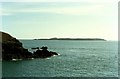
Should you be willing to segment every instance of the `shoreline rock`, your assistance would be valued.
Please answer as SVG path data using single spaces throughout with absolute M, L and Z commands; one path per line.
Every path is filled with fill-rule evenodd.
M 46 50 L 49 48 L 47 47 L 43 47 L 45 46 L 42 47 L 34 52 L 33 53 L 33 57 L 36 58 L 43 58 L 50 57 L 54 55 L 59 55 L 55 52 L 50 51 Z
M 55 52 L 52 52 L 47 50 L 47 47 L 43 47 L 40 49 L 39 50 L 37 46 L 37 48 L 33 48 L 33 49 L 37 49 L 37 51 L 32 53 L 27 50 L 29 49 L 24 48 L 21 42 L 7 33 L 1 32 L 0 33 L 2 36 L 3 37 L 0 37 L 1 38 L 3 39 L 0 39 L 0 43 L 2 44 L 2 60 L 13 60 L 13 61 L 26 59 L 41 58 L 45 58 L 50 57 L 54 55 L 59 55 Z

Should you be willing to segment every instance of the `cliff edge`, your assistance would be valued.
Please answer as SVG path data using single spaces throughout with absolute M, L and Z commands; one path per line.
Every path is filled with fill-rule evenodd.
M 50 57 L 55 55 L 59 55 L 55 52 L 49 51 L 48 52 L 47 47 L 42 47 L 41 50 L 39 49 L 36 51 L 32 53 L 27 50 L 29 49 L 25 49 L 20 41 L 8 34 L 9 33 L 0 32 L 0 46 L 2 43 L 2 49 L 1 47 L 2 51 L 0 54 L 2 53 L 2 60 L 16 60 L 14 61 L 19 60 L 25 59 L 38 58 L 45 58 Z
M 22 59 L 31 58 L 32 57 L 32 53 L 27 50 L 28 49 L 23 48 L 22 43 L 18 40 L 7 33 L 1 32 L 0 33 L 1 37 L 2 35 L 2 60 L 7 60 L 18 59 Z

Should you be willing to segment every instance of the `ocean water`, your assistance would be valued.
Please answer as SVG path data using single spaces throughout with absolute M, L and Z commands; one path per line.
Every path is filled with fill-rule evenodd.
M 54 51 L 60 54 L 61 55 L 50 57 L 51 58 L 41 59 L 39 58 L 31 60 L 25 60 L 13 62 L 14 61 L 6 61 L 2 62 L 2 76 L 5 77 L 118 77 L 118 42 L 116 41 L 88 41 L 70 40 L 20 40 L 23 44 L 24 47 L 29 49 L 30 52 L 36 51 L 31 49 L 33 47 L 37 47 L 48 46 L 48 50 L 53 51 Z

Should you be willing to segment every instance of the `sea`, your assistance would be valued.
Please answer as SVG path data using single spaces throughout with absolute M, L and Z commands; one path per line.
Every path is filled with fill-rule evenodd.
M 30 51 L 33 52 L 37 50 L 33 49 L 30 48 L 37 47 L 47 46 L 49 51 L 53 51 L 58 53 L 60 55 L 47 58 L 42 59 L 40 58 L 26 60 L 16 61 L 3 61 L 2 64 L 2 77 L 118 77 L 118 42 L 116 41 L 92 41 L 70 40 L 20 40 L 23 44 L 24 48 L 26 48 Z

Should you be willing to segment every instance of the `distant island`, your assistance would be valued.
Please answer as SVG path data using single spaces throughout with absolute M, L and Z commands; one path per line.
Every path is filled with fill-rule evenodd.
M 33 39 L 36 40 L 75 40 L 88 41 L 107 41 L 105 39 L 97 38 L 51 38 L 47 39 Z

